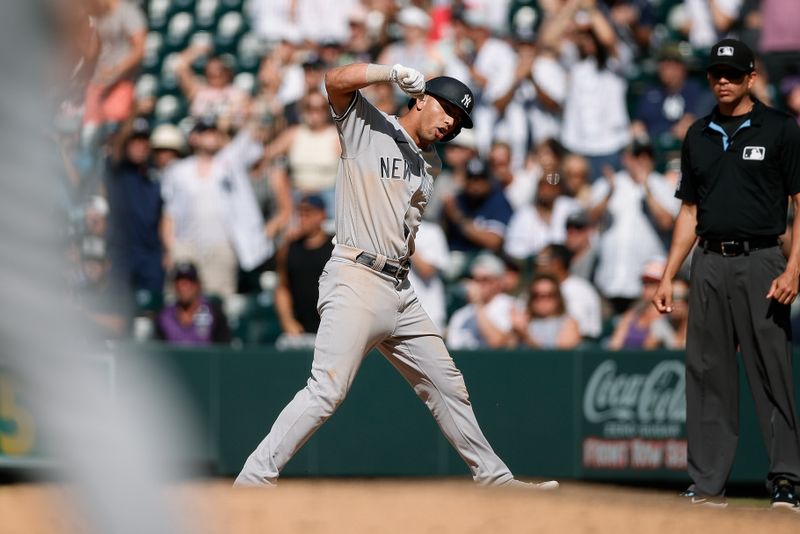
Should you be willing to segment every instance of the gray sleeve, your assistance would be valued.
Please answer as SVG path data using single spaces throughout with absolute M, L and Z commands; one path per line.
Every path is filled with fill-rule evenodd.
M 128 35 L 134 35 L 142 31 L 147 29 L 147 24 L 145 16 L 141 9 L 137 5 L 127 2 L 123 2 L 121 7 L 123 15 L 122 19 L 126 31 Z
M 356 91 L 352 101 L 344 112 L 337 116 L 331 107 L 331 111 L 340 137 L 343 159 L 354 158 L 374 141 L 372 134 L 373 130 L 386 130 L 387 119 L 382 113 L 364 98 L 360 91 Z

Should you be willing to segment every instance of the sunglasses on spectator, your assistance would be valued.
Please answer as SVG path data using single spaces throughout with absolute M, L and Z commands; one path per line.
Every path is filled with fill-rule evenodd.
M 747 75 L 748 74 L 734 69 L 718 68 L 713 68 L 708 71 L 713 79 L 719 80 L 725 78 L 729 83 L 738 84 L 742 83 Z
M 544 292 L 533 292 L 531 295 L 532 298 L 554 298 L 558 295 L 553 291 L 546 291 Z

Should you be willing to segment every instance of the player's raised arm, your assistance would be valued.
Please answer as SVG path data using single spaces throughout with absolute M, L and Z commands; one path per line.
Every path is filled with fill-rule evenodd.
M 325 84 L 329 100 L 335 112 L 339 115 L 345 111 L 352 100 L 354 92 L 373 83 L 388 82 L 397 83 L 401 89 L 411 96 L 416 97 L 420 96 L 424 93 L 425 85 L 424 76 L 416 70 L 397 64 L 393 66 L 374 64 L 358 63 L 338 67 L 327 72 L 325 76 Z

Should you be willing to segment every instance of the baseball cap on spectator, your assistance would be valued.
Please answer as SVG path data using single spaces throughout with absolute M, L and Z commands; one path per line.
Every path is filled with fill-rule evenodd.
M 470 266 L 470 274 L 474 277 L 482 274 L 494 277 L 502 277 L 505 273 L 506 267 L 504 262 L 499 258 L 493 254 L 488 252 L 482 252 L 475 257 Z
M 149 139 L 151 134 L 150 126 L 149 122 L 146 118 L 142 117 L 138 117 L 133 120 L 131 127 L 131 131 L 130 129 L 129 139 L 139 138 L 144 139 Z
M 85 205 L 86 211 L 89 211 L 103 217 L 107 216 L 109 212 L 109 205 L 106 199 L 99 195 L 93 195 Z
M 426 30 L 431 26 L 431 18 L 425 11 L 415 6 L 408 6 L 401 10 L 397 18 L 398 22 L 402 25 L 406 26 L 415 27 Z
M 490 29 L 491 27 L 490 21 L 484 10 L 477 8 L 469 8 L 464 11 L 462 19 L 465 24 L 471 27 L 476 28 Z
M 368 12 L 366 8 L 359 2 L 352 7 L 348 13 L 348 22 L 355 24 L 366 24 L 368 17 Z
M 662 46 L 658 53 L 658 61 L 672 61 L 686 64 L 688 59 L 687 55 L 683 53 L 681 46 L 678 43 L 670 42 Z
M 216 117 L 210 116 L 204 116 L 197 121 L 192 129 L 192 133 L 199 133 L 211 130 L 218 130 L 218 126 L 216 121 Z
M 512 21 L 512 32 L 515 39 L 521 42 L 532 43 L 536 43 L 536 33 L 535 29 L 538 17 L 537 13 L 531 6 L 526 6 L 519 9 L 515 14 Z
M 172 276 L 173 281 L 176 281 L 180 279 L 191 280 L 199 283 L 199 275 L 195 264 L 189 261 L 185 261 L 176 263 L 173 269 Z
M 479 158 L 473 158 L 467 163 L 466 170 L 466 179 L 488 179 L 489 177 L 488 169 L 484 162 Z
M 660 259 L 652 259 L 645 263 L 640 277 L 643 282 L 661 282 L 665 266 L 665 260 L 658 258 Z
M 567 217 L 565 225 L 566 225 L 566 228 L 572 228 L 581 229 L 585 228 L 589 226 L 589 221 L 587 216 L 584 211 L 577 211 L 572 213 Z
M 744 73 L 749 73 L 753 71 L 755 67 L 753 51 L 744 43 L 735 39 L 726 38 L 720 41 L 711 48 L 707 70 L 723 66 L 731 68 Z
M 299 204 L 301 206 L 305 205 L 322 211 L 326 211 L 326 205 L 324 199 L 320 195 L 314 194 L 307 194 L 300 199 Z
M 180 129 L 176 126 L 172 124 L 161 124 L 154 129 L 150 137 L 151 147 L 156 150 L 173 150 L 179 153 L 183 152 L 185 144 L 184 137 Z

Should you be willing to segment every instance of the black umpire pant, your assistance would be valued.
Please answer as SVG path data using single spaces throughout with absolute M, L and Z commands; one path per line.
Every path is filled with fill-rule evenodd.
M 722 495 L 734 460 L 739 432 L 739 379 L 736 349 L 740 346 L 747 377 L 770 462 L 767 486 L 770 490 L 775 477 L 784 476 L 796 484 L 800 483 L 800 442 L 793 389 L 789 307 L 766 298 L 771 282 L 785 270 L 786 260 L 779 247 L 775 246 L 728 258 L 697 246 L 692 259 L 689 301 L 689 321 L 686 356 L 687 429 L 688 437 L 688 472 L 698 493 L 709 495 Z

